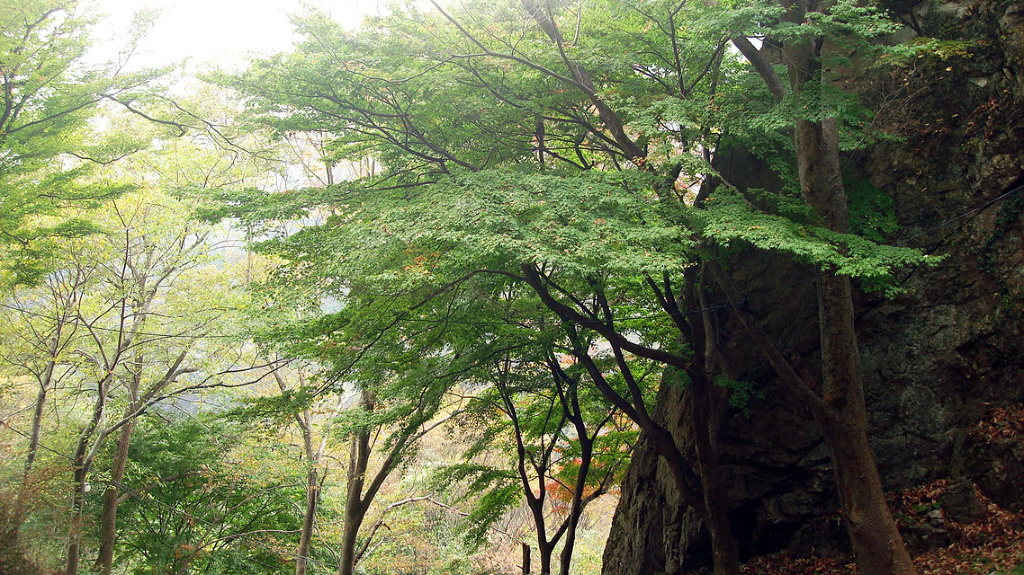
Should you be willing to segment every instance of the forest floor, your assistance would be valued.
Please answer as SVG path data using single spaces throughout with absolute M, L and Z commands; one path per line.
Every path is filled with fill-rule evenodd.
M 999 507 L 986 498 L 975 488 L 980 517 L 972 521 L 958 522 L 945 517 L 938 503 L 939 496 L 947 490 L 948 482 L 944 480 L 897 493 L 893 498 L 893 512 L 903 532 L 927 532 L 941 535 L 938 539 L 946 543 L 914 554 L 914 563 L 922 575 L 1024 575 L 1024 513 L 1015 513 Z M 856 575 L 857 571 L 851 557 L 824 557 L 794 558 L 785 553 L 757 558 L 743 567 L 743 575 Z
M 906 542 L 911 549 L 918 572 L 924 575 L 1024 575 L 1024 510 L 1012 511 L 996 505 L 971 483 L 953 484 L 946 479 L 891 494 L 889 504 Z M 794 558 L 785 553 L 757 558 L 743 567 L 743 575 L 857 575 L 852 557 L 826 557 Z M 986 444 L 1005 442 L 1024 445 L 1024 404 L 1008 408 L 993 409 L 986 418 L 969 432 Z

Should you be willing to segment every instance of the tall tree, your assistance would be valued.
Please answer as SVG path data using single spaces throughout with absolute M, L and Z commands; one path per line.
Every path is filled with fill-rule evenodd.
M 0 354 L 0 372 L 16 381 L 26 376 L 33 382 L 34 392 L 25 407 L 32 415 L 27 428 L 23 467 L 20 478 L 11 482 L 16 485 L 11 506 L 6 510 L 1 536 L 7 549 L 18 550 L 23 547 L 23 527 L 30 519 L 33 493 L 44 480 L 45 472 L 41 474 L 36 469 L 40 453 L 46 447 L 46 414 L 52 408 L 53 396 L 72 383 L 81 360 L 72 353 L 83 336 L 77 321 L 87 289 L 92 283 L 92 275 L 98 270 L 83 261 L 77 265 L 68 265 L 48 275 L 41 286 L 29 293 L 17 291 L 6 297 L 0 311 L 3 324 L 5 345 Z M 19 426 L 21 422 L 15 417 L 4 417 L 6 424 Z M 18 386 L 12 386 L 12 396 L 17 397 Z
M 15 318 L 10 327 L 28 346 L 6 349 L 7 368 L 16 375 L 31 374 L 36 386 L 27 443 L 21 493 L 25 493 L 42 444 L 58 454 L 63 446 L 53 440 L 75 429 L 76 440 L 70 449 L 72 517 L 66 571 L 74 573 L 80 563 L 83 519 L 90 474 L 98 459 L 105 457 L 108 440 L 116 438 L 101 502 L 98 569 L 109 570 L 113 562 L 117 507 L 123 500 L 122 486 L 131 439 L 138 418 L 154 406 L 182 393 L 238 383 L 235 379 L 251 368 L 235 334 L 226 333 L 232 313 L 231 270 L 218 269 L 210 257 L 212 227 L 186 222 L 187 209 L 168 197 L 152 193 L 127 195 L 112 201 L 106 209 L 82 211 L 85 217 L 107 228 L 107 232 L 53 242 L 50 251 L 54 270 L 40 287 L 21 287 L 5 302 L 4 313 Z M 213 292 L 221 296 L 219 303 L 210 299 Z
M 282 266 L 258 290 L 260 299 L 275 309 L 259 314 L 258 339 L 289 357 L 318 366 L 317 377 L 296 388 L 282 373 L 276 373 L 280 395 L 255 399 L 235 416 L 246 418 L 267 416 L 296 420 L 302 436 L 306 462 L 306 507 L 295 571 L 307 571 L 312 547 L 313 527 L 324 477 L 320 460 L 325 454 L 327 435 L 314 447 L 314 422 L 308 409 L 320 402 L 334 403 L 332 420 L 324 424 L 334 438 L 343 440 L 348 446 L 340 540 L 336 542 L 336 570 L 341 575 L 353 574 L 357 564 L 369 554 L 378 526 L 365 530 L 365 523 L 374 502 L 396 470 L 412 458 L 418 442 L 456 412 L 445 394 L 459 372 L 449 357 L 438 353 L 438 341 L 422 343 L 380 324 L 391 322 L 385 310 L 362 305 L 363 298 L 372 299 L 377 295 L 326 282 L 307 267 Z M 314 228 L 306 228 L 289 238 L 289 242 L 266 242 L 259 246 L 286 261 L 300 259 Z M 323 313 L 323 307 L 341 308 L 333 313 Z
M 59 216 L 61 208 L 74 203 L 96 205 L 129 189 L 128 185 L 86 178 L 98 166 L 112 162 L 147 145 L 129 134 L 108 133 L 101 137 L 88 121 L 102 111 L 103 103 L 120 102 L 122 110 L 142 111 L 147 98 L 163 71 L 127 72 L 126 59 L 145 27 L 145 19 L 139 19 L 120 61 L 92 65 L 83 58 L 92 41 L 90 35 L 96 17 L 76 0 L 5 1 L 0 8 L 0 105 L 0 198 L 5 206 L 0 215 L 0 255 L 5 273 L 4 282 L 38 281 L 44 267 L 45 237 L 81 235 L 93 229 L 85 221 Z
M 821 427 L 831 455 L 844 519 L 856 555 L 859 570 L 868 575 L 911 574 L 916 572 L 884 498 L 881 481 L 868 441 L 867 414 L 860 369 L 850 275 L 826 265 L 817 276 L 822 385 L 820 394 L 793 373 L 788 373 L 782 377 L 811 410 Z M 829 231 L 847 234 L 851 228 L 841 163 L 838 111 L 828 96 L 839 73 L 827 60 L 843 57 L 851 49 L 838 40 L 845 31 L 861 42 L 891 29 L 870 7 L 856 7 L 849 3 L 808 0 L 778 4 L 783 10 L 778 27 L 767 34 L 780 43 L 789 83 L 788 90 L 774 67 L 767 65 L 765 53 L 755 50 L 745 37 L 735 38 L 734 43 L 754 67 L 778 103 L 788 99 L 798 105 L 792 132 L 801 197 Z M 792 366 L 782 365 L 767 345 L 762 345 L 765 354 L 782 372 L 793 372 Z
M 73 510 L 80 517 L 89 472 L 108 437 L 117 436 L 110 473 L 112 478 L 104 493 L 98 567 L 108 571 L 112 564 L 117 504 L 135 420 L 154 405 L 188 389 L 197 389 L 210 385 L 210 373 L 184 386 L 178 380 L 205 367 L 193 359 L 199 342 L 219 320 L 218 303 L 194 299 L 191 306 L 175 307 L 188 301 L 179 297 L 197 294 L 183 283 L 194 278 L 200 267 L 207 264 L 210 228 L 185 223 L 181 207 L 176 214 L 170 198 L 136 196 L 113 202 L 109 222 L 113 228 L 110 235 L 96 238 L 99 252 L 93 254 L 101 271 L 90 293 L 97 306 L 76 318 L 89 338 L 73 351 L 84 358 L 83 391 L 92 397 L 92 407 L 82 428 L 73 455 L 74 485 Z M 72 528 L 66 573 L 77 572 L 80 534 L 77 522 Z
M 372 155 L 383 167 L 371 177 L 282 200 L 294 208 L 330 198 L 332 217 L 315 236 L 342 256 L 331 264 L 336 280 L 345 283 L 348 274 L 389 266 L 392 272 L 370 276 L 447 291 L 482 273 L 502 274 L 529 287 L 581 342 L 596 333 L 618 352 L 651 359 L 684 372 L 695 394 L 699 468 L 711 478 L 716 469 L 714 385 L 715 373 L 723 371 L 710 319 L 701 302 L 715 279 L 729 294 L 731 284 L 715 260 L 715 249 L 737 245 L 790 254 L 821 269 L 825 388 L 840 392 L 843 415 L 825 427 L 839 477 L 854 475 L 870 464 L 852 335 L 849 276 L 884 277 L 895 267 L 921 259 L 915 252 L 875 244 L 848 232 L 843 224 L 838 140 L 842 122 L 834 102 L 849 103 L 821 86 L 821 47 L 826 33 L 861 44 L 887 26 L 880 12 L 841 3 L 793 16 L 789 8 L 656 2 L 636 6 L 613 2 L 575 7 L 527 0 L 449 12 L 436 3 L 434 13 L 402 12 L 370 22 L 361 32 L 350 35 L 317 14 L 299 22 L 306 39 L 294 53 L 255 64 L 248 73 L 229 82 L 246 93 L 258 119 L 281 130 L 308 130 L 336 134 L 338 156 Z M 697 481 L 672 435 L 660 432 L 637 402 L 628 402 L 637 418 L 647 420 L 691 505 L 701 511 L 713 535 L 717 573 L 737 573 L 737 555 L 714 481 Z M 744 144 L 777 150 L 771 165 L 781 167 L 785 180 L 805 192 L 798 201 L 784 192 L 759 194 L 717 181 L 710 164 L 725 135 Z M 865 569 L 904 569 L 898 533 L 887 529 L 880 483 L 840 481 L 840 497 L 850 514 L 867 505 L 890 553 L 865 536 L 851 534 Z M 746 39 L 769 31 L 790 47 L 790 96 L 770 63 Z M 822 401 L 785 361 L 772 364 L 812 410 Z M 755 65 L 746 69 L 725 46 L 731 39 Z M 654 310 L 661 320 L 637 327 L 637 310 Z M 854 445 L 837 436 L 840 427 L 857 431 Z M 797 136 L 795 149 L 784 144 L 792 125 Z M 759 91 L 751 89 L 756 73 L 767 81 Z M 585 172 L 619 172 L 614 176 L 578 177 Z M 396 311 L 392 328 L 410 312 Z M 870 558 L 880 553 L 891 558 L 875 564 Z M 742 298 L 732 304 L 742 314 Z

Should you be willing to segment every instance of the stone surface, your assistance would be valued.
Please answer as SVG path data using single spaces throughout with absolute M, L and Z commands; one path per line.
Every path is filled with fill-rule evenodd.
M 985 510 L 975 492 L 975 486 L 970 480 L 962 479 L 951 483 L 938 499 L 942 513 L 951 520 L 960 523 L 969 523 L 981 518 L 985 515 Z
M 790 554 L 797 558 L 803 558 L 815 556 L 822 557 L 839 557 L 850 553 L 850 546 L 844 529 L 838 518 L 821 516 L 810 520 L 794 533 L 789 545 Z
M 950 533 L 939 523 L 931 521 L 923 521 L 910 530 L 903 533 L 905 543 L 911 552 L 923 552 L 932 549 L 948 546 L 952 541 Z
M 934 15 L 935 26 L 973 36 L 979 53 L 935 64 L 912 79 L 898 106 L 884 109 L 877 122 L 901 127 L 902 141 L 882 143 L 848 160 L 852 170 L 892 197 L 901 228 L 890 242 L 919 248 L 941 260 L 936 266 L 903 271 L 899 279 L 905 292 L 889 301 L 869 293 L 856 296 L 861 356 L 873 449 L 887 488 L 902 488 L 941 478 L 960 478 L 965 486 L 972 480 L 996 503 L 1015 510 L 1024 507 L 1024 443 L 1019 438 L 985 442 L 966 432 L 994 405 L 1024 404 L 1024 239 L 1019 186 L 1024 185 L 1024 29 L 1024 2 L 984 1 Z M 795 554 L 843 552 L 847 548 L 842 532 L 829 523 L 837 509 L 829 457 L 810 414 L 790 399 L 726 312 L 721 312 L 722 346 L 734 376 L 755 381 L 765 396 L 751 403 L 749 417 L 733 412 L 721 432 L 722 458 L 732 506 L 731 518 L 744 557 L 787 549 Z M 708 540 L 694 516 L 679 509 L 661 465 L 641 444 L 627 476 L 605 555 L 605 575 L 675 574 L 708 565 Z M 779 256 L 761 254 L 731 266 L 736 280 L 750 296 L 750 306 L 780 347 L 802 357 L 809 367 L 817 362 L 817 324 L 812 272 Z M 950 489 L 943 497 L 941 514 L 915 527 L 907 537 L 918 549 L 941 544 L 949 539 L 941 521 L 970 519 L 978 511 L 965 488 Z M 753 158 L 736 156 L 727 179 L 738 186 L 771 188 L 771 180 Z M 684 394 L 659 394 L 657 414 L 667 422 L 684 412 Z M 682 444 L 688 441 L 677 421 L 674 430 Z
M 992 437 L 969 434 L 964 446 L 967 471 L 985 495 L 998 505 L 1016 512 L 1024 511 L 1024 434 L 1019 432 L 1000 436 Z

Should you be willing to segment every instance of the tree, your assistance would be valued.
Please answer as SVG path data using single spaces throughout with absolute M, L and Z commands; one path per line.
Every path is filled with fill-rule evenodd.
M 116 518 L 131 439 L 138 418 L 157 405 L 183 393 L 243 383 L 236 380 L 253 368 L 234 334 L 210 333 L 229 328 L 232 304 L 227 294 L 231 271 L 217 269 L 210 257 L 212 227 L 186 222 L 186 208 L 168 197 L 153 193 L 128 195 L 112 201 L 108 208 L 86 213 L 89 219 L 108 228 L 106 233 L 52 242 L 53 271 L 42 286 L 18 288 L 4 309 L 15 318 L 15 334 L 29 345 L 6 354 L 14 375 L 31 374 L 37 389 L 33 405 L 21 493 L 25 494 L 44 434 L 61 435 L 76 429 L 70 456 L 72 521 L 70 526 L 66 573 L 78 570 L 89 477 L 98 459 L 105 457 L 107 440 L 116 437 L 101 504 L 97 568 L 108 572 L 112 565 L 116 535 Z M 44 416 L 50 412 L 60 416 L 47 422 Z M 210 300 L 211 292 L 222 296 L 220 302 Z M 48 449 L 60 453 L 52 439 Z
M 879 245 L 846 232 L 838 161 L 840 120 L 856 120 L 848 101 L 818 87 L 822 38 L 827 33 L 862 43 L 888 26 L 879 12 L 839 3 L 813 13 L 804 31 L 806 9 L 703 6 L 663 2 L 633 6 L 607 2 L 585 12 L 528 0 L 457 17 L 435 4 L 436 14 L 402 13 L 374 21 L 358 34 L 347 34 L 315 14 L 299 23 L 308 40 L 292 54 L 261 62 L 231 83 L 246 93 L 256 116 L 276 128 L 336 134 L 338 155 L 373 155 L 383 166 L 375 176 L 327 189 L 334 215 L 316 236 L 343 256 L 335 278 L 350 269 L 390 267 L 408 291 L 419 280 L 443 291 L 483 273 L 501 274 L 529 287 L 581 342 L 596 333 L 619 353 L 643 357 L 682 371 L 698 400 L 693 415 L 702 483 L 683 463 L 680 449 L 634 401 L 631 406 L 638 420 L 645 419 L 689 504 L 700 510 L 713 535 L 717 573 L 737 573 L 736 549 L 715 486 L 715 436 L 722 398 L 712 385 L 724 359 L 715 350 L 714 326 L 701 302 L 711 288 L 737 294 L 716 260 L 716 250 L 733 245 L 787 253 L 820 268 L 825 388 L 838 392 L 842 410 L 822 419 L 840 478 L 871 468 L 852 337 L 849 277 L 883 278 L 900 265 L 923 261 L 917 252 Z M 787 194 L 736 189 L 713 174 L 713 153 L 726 138 L 743 145 L 774 149 L 773 163 L 804 192 L 800 201 Z M 884 542 L 850 532 L 865 571 L 904 570 L 899 536 L 886 521 L 880 482 L 868 480 L 865 492 L 844 479 L 837 483 L 848 515 L 869 508 Z M 746 37 L 766 33 L 779 37 L 794 66 L 789 75 L 793 94 L 783 99 L 781 79 Z M 799 399 L 821 415 L 820 400 L 787 361 L 771 361 Z M 628 311 L 655 310 L 663 320 L 638 327 Z M 748 102 L 754 73 L 765 79 L 764 100 Z M 743 68 L 724 47 L 733 39 L 754 69 Z M 325 197 L 301 193 L 288 201 L 296 208 Z M 791 123 L 799 136 L 790 155 L 786 141 Z M 615 177 L 579 177 L 579 172 L 619 172 Z M 839 436 L 839 427 L 854 432 L 852 445 Z M 733 300 L 736 313 L 743 313 L 743 298 Z M 831 54 L 844 55 L 837 41 Z M 577 358 L 589 355 L 581 344 Z
M 619 413 L 581 383 L 578 369 L 563 364 L 569 356 L 557 357 L 552 349 L 537 350 L 537 356 L 531 356 L 528 345 L 481 363 L 480 382 L 487 387 L 471 396 L 461 425 L 481 436 L 466 454 L 491 451 L 504 452 L 512 457 L 511 470 L 473 463 L 457 464 L 442 473 L 445 478 L 474 479 L 468 491 L 479 496 L 476 509 L 469 515 L 472 537 L 479 540 L 511 505 L 524 498 L 533 522 L 540 558 L 540 573 L 551 574 L 555 548 L 562 542 L 558 572 L 565 575 L 569 573 L 579 523 L 586 506 L 608 491 L 615 480 L 634 437 L 629 431 L 613 428 Z
M 382 187 L 403 189 L 429 182 L 431 178 L 459 169 L 478 170 L 493 159 L 505 157 L 510 161 L 529 158 L 528 149 L 517 144 L 535 139 L 536 116 L 528 108 L 538 105 L 522 97 L 523 103 L 498 98 L 498 106 L 480 107 L 481 113 L 488 109 L 489 117 L 474 118 L 467 133 L 461 133 L 458 126 L 434 119 L 452 102 L 481 96 L 472 92 L 455 97 L 448 93 L 438 99 L 432 82 L 425 83 L 415 75 L 397 82 L 383 81 L 379 88 L 365 80 L 379 72 L 361 71 L 339 75 L 337 69 L 331 70 L 333 54 L 325 59 L 298 54 L 294 63 L 297 69 L 304 69 L 314 94 L 333 88 L 324 83 L 332 79 L 341 85 L 358 85 L 358 89 L 347 93 L 348 100 L 329 96 L 321 102 L 307 97 L 289 80 L 290 86 L 273 86 L 277 78 L 266 73 L 274 64 L 256 65 L 252 77 L 237 83 L 257 94 L 272 94 L 264 108 L 263 100 L 256 100 L 259 109 L 271 112 L 268 118 L 279 130 L 301 114 L 304 125 L 315 119 L 321 119 L 357 149 L 360 143 L 378 137 L 394 146 L 374 147 L 374 153 L 381 154 L 388 171 L 367 183 L 373 187 L 378 180 Z M 555 105 L 557 117 L 546 119 L 558 128 L 567 128 L 574 134 L 558 136 L 553 128 L 543 128 L 544 147 L 537 155 L 561 158 L 579 168 L 590 168 L 598 159 L 587 154 L 607 153 L 613 162 L 639 157 L 635 145 L 620 151 L 620 143 L 629 141 L 624 134 L 589 134 L 586 128 L 591 125 L 589 105 L 594 102 L 606 106 L 583 76 L 571 85 L 582 86 L 587 95 L 582 102 L 574 94 Z M 391 38 L 383 32 L 377 38 L 372 32 L 365 38 L 341 38 L 322 19 L 308 19 L 306 30 L 319 43 L 332 42 L 354 52 L 351 59 L 358 62 L 360 50 L 375 40 Z M 692 472 L 684 468 L 678 450 L 662 428 L 663 446 L 678 472 L 682 492 L 693 492 Z M 467 86 L 477 81 L 487 86 L 486 69 L 467 57 L 466 64 L 457 59 L 455 69 L 473 75 Z M 522 83 L 535 99 L 550 98 L 544 79 L 546 69 L 542 68 L 538 84 Z M 507 138 L 510 126 L 529 126 L 529 135 Z M 461 146 L 457 142 L 488 141 L 489 148 L 485 156 L 472 151 L 484 149 L 477 145 Z M 501 54 L 490 52 L 487 57 L 501 58 Z M 572 149 L 576 159 L 565 160 Z
M 820 395 L 789 366 L 781 364 L 770 346 L 762 345 L 765 354 L 780 372 L 789 372 L 782 377 L 798 397 L 810 408 L 821 427 L 833 461 L 841 507 L 860 570 L 867 574 L 911 574 L 916 572 L 886 503 L 878 471 L 868 441 L 867 416 L 860 370 L 850 275 L 838 269 L 825 266 L 817 277 L 818 309 L 822 361 Z M 892 29 L 877 12 L 842 2 L 781 2 L 782 13 L 778 29 L 768 31 L 769 37 L 780 41 L 789 81 L 788 92 L 775 69 L 765 64 L 765 56 L 754 50 L 744 36 L 733 42 L 754 66 L 777 102 L 790 98 L 804 107 L 795 117 L 793 139 L 801 197 L 829 231 L 849 233 L 848 200 L 843 186 L 838 111 L 826 96 L 831 84 L 840 73 L 827 62 L 829 56 L 843 58 L 847 49 L 837 39 L 848 33 L 861 43 Z
M 414 456 L 417 442 L 457 412 L 457 407 L 450 405 L 446 392 L 458 372 L 447 355 L 437 353 L 435 342 L 419 346 L 410 343 L 404 334 L 378 329 L 378 322 L 388 321 L 378 309 L 361 306 L 363 296 L 372 298 L 373 294 L 353 293 L 324 283 L 307 269 L 283 266 L 259 289 L 261 297 L 276 310 L 263 316 L 257 324 L 257 339 L 298 363 L 307 362 L 318 367 L 317 377 L 294 388 L 281 373 L 276 375 L 281 395 L 253 399 L 248 406 L 235 410 L 234 417 L 248 420 L 257 417 L 272 417 L 276 420 L 293 419 L 298 423 L 305 451 L 307 502 L 295 571 L 305 570 L 312 550 L 313 524 L 324 479 L 318 468 L 326 446 L 326 434 L 317 449 L 313 447 L 313 422 L 308 409 L 334 394 L 337 398 L 327 427 L 331 437 L 344 439 L 349 449 L 344 487 L 345 495 L 336 554 L 336 571 L 343 575 L 352 574 L 357 564 L 368 555 L 379 524 L 366 532 L 363 527 L 374 501 L 394 472 Z M 302 229 L 284 244 L 262 243 L 259 248 L 294 261 L 308 239 L 307 229 Z M 342 309 L 332 314 L 310 314 L 325 304 L 332 301 Z
M 164 72 L 160 71 L 126 72 L 126 60 L 99 65 L 87 64 L 83 57 L 90 45 L 90 30 L 96 19 L 73 0 L 4 1 L 0 21 L 0 94 L 0 195 L 5 207 L 0 218 L 0 236 L 5 282 L 31 282 L 39 279 L 44 270 L 42 264 L 47 237 L 68 237 L 87 233 L 94 229 L 87 221 L 59 216 L 61 208 L 73 204 L 95 206 L 130 189 L 128 185 L 87 178 L 97 166 L 113 162 L 145 146 L 145 142 L 128 134 L 109 134 L 97 139 L 89 120 L 101 112 L 104 102 L 120 102 L 123 109 L 141 112 L 141 103 Z M 125 59 L 147 24 L 144 18 L 137 21 L 130 45 L 122 55 Z
M 91 340 L 73 351 L 85 358 L 84 378 L 92 378 L 96 390 L 82 389 L 93 396 L 93 405 L 88 420 L 82 428 L 73 454 L 74 486 L 72 505 L 75 515 L 81 517 L 88 473 L 105 440 L 116 432 L 118 436 L 111 472 L 111 483 L 105 492 L 100 547 L 100 567 L 109 571 L 113 552 L 118 486 L 122 481 L 135 420 L 152 405 L 166 398 L 180 378 L 199 369 L 186 363 L 191 347 L 212 319 L 208 312 L 191 318 L 180 334 L 147 331 L 151 329 L 171 328 L 171 324 L 157 320 L 158 302 L 178 277 L 202 263 L 209 230 L 195 229 L 180 222 L 157 222 L 157 209 L 144 198 L 138 198 L 133 202 L 114 202 L 112 215 L 120 233 L 109 235 L 110 261 L 101 250 L 95 264 L 102 270 L 90 293 L 100 297 L 98 308 L 76 318 Z M 72 575 L 78 570 L 80 526 L 77 521 L 72 526 L 66 573 Z M 120 396 L 124 400 L 123 416 L 108 420 L 113 401 Z M 167 225 L 178 232 L 161 238 L 160 226 Z M 147 373 L 155 367 L 157 374 Z
M 22 528 L 27 520 L 34 487 L 39 484 L 36 462 L 43 445 L 45 413 L 51 402 L 51 396 L 70 384 L 79 362 L 71 352 L 82 336 L 76 319 L 81 312 L 80 307 L 95 270 L 84 266 L 70 266 L 48 275 L 44 284 L 32 293 L 13 293 L 0 310 L 4 327 L 6 344 L 0 355 L 4 375 L 15 381 L 26 375 L 34 386 L 34 396 L 27 408 L 33 413 L 29 423 L 22 471 L 16 483 L 13 503 L 5 515 L 2 535 L 5 547 L 12 550 L 21 550 Z M 17 418 L 4 415 L 5 424 L 9 426 Z
M 323 462 L 326 453 L 333 425 L 344 405 L 345 393 L 340 393 L 334 401 L 325 421 L 317 421 L 313 406 L 303 406 L 304 408 L 293 412 L 292 416 L 299 430 L 303 453 L 303 462 L 306 469 L 305 488 L 305 505 L 302 517 L 302 526 L 298 545 L 295 555 L 295 575 L 305 575 L 310 562 L 311 548 L 323 485 L 327 478 L 328 470 Z M 286 371 L 284 368 L 275 370 L 273 376 L 282 394 L 300 399 L 307 395 L 317 393 L 311 377 L 316 374 L 312 366 L 296 365 Z
M 294 508 L 302 493 L 301 485 L 288 481 L 287 475 L 271 471 L 281 466 L 283 454 L 274 441 L 256 439 L 240 425 L 210 414 L 158 413 L 145 417 L 130 448 L 119 539 L 120 565 L 131 567 L 131 572 L 140 575 L 163 573 L 287 573 L 286 550 L 299 530 L 300 519 Z
M 158 195 L 133 206 L 136 210 L 128 223 L 118 211 L 118 218 L 126 236 L 125 244 L 134 243 L 138 253 L 124 260 L 131 273 L 131 280 L 143 296 L 133 296 L 133 321 L 151 323 L 158 316 L 160 329 L 190 330 L 189 336 L 177 332 L 166 337 L 181 342 L 194 363 L 181 369 L 182 374 L 204 372 L 183 389 L 163 389 L 154 397 L 155 384 L 140 395 L 139 382 L 153 377 L 142 372 L 143 348 L 156 343 L 156 338 L 150 342 L 129 343 L 135 353 L 137 364 L 129 390 L 131 398 L 125 410 L 126 417 L 146 410 L 149 402 L 157 403 L 179 394 L 226 385 L 239 386 L 274 373 L 275 362 L 267 362 L 257 370 L 242 333 L 242 310 L 246 302 L 245 294 L 233 289 L 254 273 L 248 260 L 243 271 L 231 263 L 232 255 L 217 255 L 218 250 L 232 248 L 232 238 L 218 239 L 224 230 L 193 219 L 189 202 L 180 198 Z M 232 185 L 263 183 L 275 173 L 259 156 L 241 152 L 239 146 L 256 140 L 233 139 L 222 124 L 231 107 L 200 88 L 194 98 L 208 96 L 200 105 L 183 98 L 180 102 L 163 102 L 171 111 L 207 126 L 205 132 L 162 140 L 158 149 L 139 152 L 104 171 L 110 177 L 157 187 L 175 196 L 188 196 L 183 190 L 210 190 Z M 101 513 L 99 550 L 95 564 L 102 574 L 111 572 L 114 559 L 117 505 L 123 500 L 119 492 L 135 422 L 131 421 L 121 426 L 113 456 L 110 483 L 105 490 Z M 122 129 L 162 136 L 158 124 L 131 116 L 121 119 Z M 158 298 L 162 307 L 151 319 L 148 309 Z M 179 318 L 189 322 L 183 326 L 174 322 Z M 184 354 L 173 359 L 174 363 L 185 359 Z M 202 110 L 202 119 L 192 110 Z M 243 382 L 232 380 L 244 374 Z

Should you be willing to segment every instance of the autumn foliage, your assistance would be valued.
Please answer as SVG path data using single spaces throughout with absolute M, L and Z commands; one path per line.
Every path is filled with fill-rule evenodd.
M 1024 572 L 1024 514 L 1012 512 L 997 506 L 975 488 L 975 495 L 983 510 L 983 516 L 976 520 L 962 523 L 954 521 L 943 512 L 939 500 L 950 486 L 949 480 L 942 480 L 894 493 L 891 497 L 891 506 L 904 535 L 918 525 L 941 518 L 942 528 L 949 533 L 951 544 L 919 553 L 914 558 L 914 563 L 921 575 L 1017 575 Z M 744 575 L 856 575 L 857 571 L 852 557 L 838 559 L 821 557 L 795 559 L 783 553 L 758 558 L 743 567 Z

